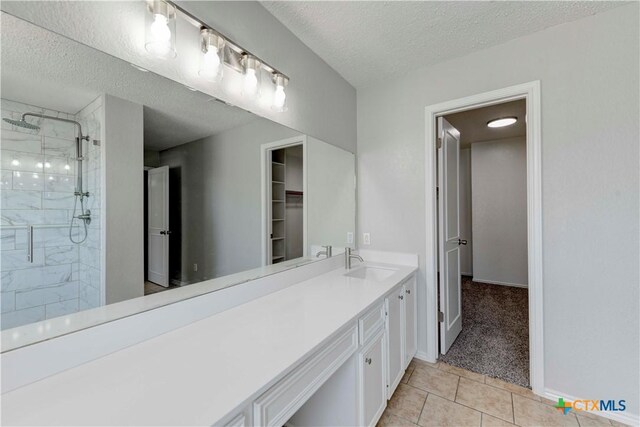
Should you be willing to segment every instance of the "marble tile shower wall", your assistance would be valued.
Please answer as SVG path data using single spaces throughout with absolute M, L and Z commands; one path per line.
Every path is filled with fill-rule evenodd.
M 101 278 L 101 249 L 100 245 L 101 233 L 101 182 L 100 178 L 101 164 L 101 154 L 100 147 L 101 139 L 102 97 L 98 97 L 76 115 L 76 119 L 81 123 L 84 133 L 90 136 L 90 140 L 85 145 L 84 155 L 88 160 L 83 168 L 83 181 L 84 191 L 88 191 L 90 195 L 84 206 L 91 211 L 92 220 L 88 227 L 86 240 L 79 247 L 79 264 L 78 268 L 79 292 L 79 310 L 94 308 L 102 304 Z
M 0 263 L 1 274 L 0 293 L 2 330 L 68 314 L 100 305 L 99 202 L 99 181 L 91 171 L 99 167 L 100 156 L 99 148 L 85 142 L 85 152 L 89 158 L 84 167 L 85 191 L 91 192 L 87 208 L 96 210 L 87 240 L 78 246 L 69 240 L 69 224 L 73 213 L 75 181 L 75 128 L 71 124 L 29 117 L 28 121 L 42 127 L 36 131 L 13 126 L 3 121 L 0 137 L 0 223 L 1 233 Z M 82 132 L 90 134 L 92 140 L 99 139 L 101 98 L 98 98 L 76 116 L 4 99 L 0 100 L 2 117 L 20 118 L 22 113 L 30 111 L 84 122 Z M 33 263 L 27 261 L 27 225 L 34 225 Z

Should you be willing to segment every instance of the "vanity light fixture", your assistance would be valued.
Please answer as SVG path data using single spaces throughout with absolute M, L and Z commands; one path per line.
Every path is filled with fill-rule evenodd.
M 147 13 L 145 14 L 146 30 L 145 49 L 154 56 L 161 58 L 168 58 L 176 56 L 175 44 L 176 26 L 176 9 L 174 5 L 163 0 L 147 0 Z
M 518 121 L 516 116 L 509 116 L 511 117 L 506 117 L 494 119 L 487 122 L 487 126 L 491 128 L 496 128 L 509 126 L 514 124 Z
M 282 112 L 287 111 L 286 100 L 286 94 L 284 89 L 287 85 L 289 80 L 287 77 L 280 73 L 273 73 L 273 81 L 275 85 L 274 97 L 272 107 L 275 111 Z
M 250 54 L 244 54 L 243 57 L 242 62 L 244 70 L 243 96 L 250 97 L 255 97 L 259 96 L 261 79 L 261 63 L 259 59 Z
M 222 68 L 225 41 L 223 37 L 215 31 L 209 28 L 202 27 L 200 33 L 201 50 L 200 61 L 200 66 L 198 74 L 207 81 L 218 82 L 222 79 L 223 67 Z
M 261 81 L 263 73 L 269 73 L 272 77 L 275 88 L 272 108 L 277 111 L 287 111 L 285 89 L 289 81 L 288 77 L 276 69 L 209 26 L 171 0 L 146 0 L 146 36 L 145 47 L 147 51 L 155 56 L 163 58 L 175 57 L 176 20 L 178 15 L 188 23 L 198 28 L 199 32 L 199 42 L 200 62 L 197 74 L 206 81 L 219 82 L 223 79 L 223 71 L 224 67 L 239 74 L 236 81 L 242 85 L 242 90 L 234 91 L 227 90 L 234 93 L 241 92 L 244 97 L 258 101 L 261 94 Z M 148 71 L 140 67 L 130 64 L 141 71 Z M 230 81 L 227 86 L 233 85 Z

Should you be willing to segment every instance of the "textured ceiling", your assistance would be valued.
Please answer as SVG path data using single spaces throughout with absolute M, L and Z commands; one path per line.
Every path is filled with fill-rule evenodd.
M 526 136 L 526 100 L 518 100 L 461 112 L 445 116 L 446 120 L 459 131 L 461 135 L 461 148 L 467 148 L 473 143 L 520 136 Z M 509 116 L 515 116 L 519 120 L 513 125 L 500 128 L 488 128 L 487 122 L 494 119 Z
M 300 1 L 263 1 L 262 5 L 355 87 L 359 89 L 410 70 L 434 64 L 479 50 L 556 25 L 575 20 L 624 4 L 620 2 L 514 1 L 453 1 L 449 2 L 359 1 L 330 2 Z
M 0 20 L 2 42 L 1 61 L 2 65 L 1 80 L 2 97 L 8 99 L 75 114 L 101 93 L 106 93 L 144 105 L 145 147 L 160 150 L 191 141 L 248 123 L 259 118 L 243 110 L 225 105 L 200 92 L 192 92 L 183 85 L 150 72 L 145 73 L 135 69 L 126 62 L 84 45 L 45 30 L 2 12 Z

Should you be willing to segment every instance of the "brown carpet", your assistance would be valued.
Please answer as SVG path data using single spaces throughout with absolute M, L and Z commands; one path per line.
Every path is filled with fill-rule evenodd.
M 528 325 L 528 292 L 526 288 L 520 288 L 474 282 L 468 277 L 463 277 L 462 284 L 463 327 L 462 331 L 446 355 L 439 357 L 443 362 L 525 387 L 529 387 L 529 348 Z

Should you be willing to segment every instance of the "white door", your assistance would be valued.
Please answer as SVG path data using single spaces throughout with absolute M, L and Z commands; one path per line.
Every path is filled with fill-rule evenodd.
M 384 330 L 381 330 L 377 335 L 362 351 L 360 355 L 360 364 L 361 380 L 360 384 L 361 402 L 361 418 L 360 425 L 367 426 L 375 425 L 385 409 L 387 400 L 385 370 Z
M 417 350 L 417 341 L 416 318 L 417 307 L 416 294 L 416 279 L 414 275 L 407 281 L 404 286 L 405 328 L 405 351 L 404 368 L 406 369 L 415 354 Z
M 388 357 L 387 382 L 388 387 L 387 394 L 389 400 L 401 380 L 404 373 L 404 313 L 403 308 L 404 292 L 402 288 L 387 296 L 387 333 Z
M 439 242 L 439 287 L 440 311 L 442 315 L 440 319 L 440 352 L 445 355 L 462 329 L 461 283 L 460 260 L 460 244 L 467 244 L 460 237 L 459 210 L 459 169 L 460 133 L 441 116 L 438 120 L 438 135 L 439 139 L 438 158 L 438 183 L 439 229 L 438 236 Z
M 148 250 L 148 259 L 147 274 L 148 280 L 165 287 L 169 287 L 169 170 L 169 166 L 163 166 L 148 171 L 148 228 L 147 232 Z

